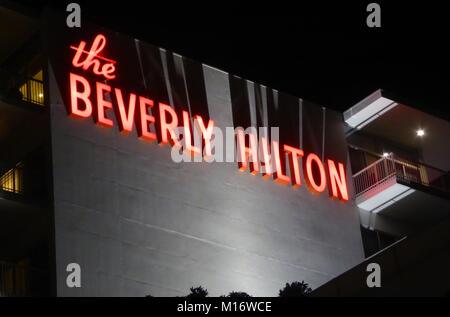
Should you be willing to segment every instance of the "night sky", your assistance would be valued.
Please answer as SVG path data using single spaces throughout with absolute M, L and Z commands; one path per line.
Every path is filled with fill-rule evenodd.
M 315 5 L 288 6 L 279 1 L 271 2 L 244 2 L 217 1 L 199 2 L 194 5 L 189 1 L 180 2 L 128 1 L 76 1 L 81 5 L 83 18 L 108 27 L 231 73 L 334 109 L 343 111 L 379 88 L 411 101 L 412 105 L 449 120 L 448 101 L 449 81 L 449 37 L 446 10 L 442 7 L 413 2 L 394 5 L 385 1 L 377 1 L 381 6 L 382 28 L 376 29 L 366 27 L 366 5 L 372 1 L 363 1 L 352 3 L 342 1 L 326 2 L 314 1 Z M 39 10 L 46 4 L 64 11 L 68 1 L 15 1 Z

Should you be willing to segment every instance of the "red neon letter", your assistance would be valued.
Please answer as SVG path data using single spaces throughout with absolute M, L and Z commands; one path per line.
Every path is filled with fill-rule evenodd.
M 93 43 L 89 51 L 84 51 L 87 42 L 81 41 L 78 47 L 71 46 L 72 49 L 77 50 L 72 61 L 72 65 L 75 67 L 80 67 L 86 70 L 92 65 L 93 65 L 92 69 L 94 73 L 98 75 L 102 75 L 108 79 L 114 79 L 116 76 L 112 74 L 115 70 L 114 61 L 108 59 L 97 55 L 102 51 L 106 44 L 106 39 L 104 35 L 98 34 L 95 38 Z M 109 62 L 109 63 L 103 65 L 100 71 L 100 61 L 95 58 L 100 58 Z M 87 55 L 84 61 L 80 61 L 82 53 L 88 54 Z
M 197 155 L 201 153 L 200 149 L 199 148 L 192 145 L 192 141 L 190 127 L 190 122 L 189 113 L 186 111 L 182 111 L 183 118 L 184 134 L 184 151 L 189 153 L 193 155 Z
M 70 86 L 71 102 L 70 115 L 77 117 L 86 118 L 90 116 L 92 112 L 92 105 L 90 99 L 89 101 L 89 96 L 91 91 L 89 83 L 86 79 L 81 76 L 71 73 L 70 74 Z M 85 105 L 85 110 L 80 110 L 78 106 L 78 99 L 84 100 Z M 77 83 L 81 83 L 83 87 L 83 91 L 77 91 Z
M 106 63 L 108 64 L 104 64 L 104 66 L 102 68 L 102 72 L 104 76 L 105 77 L 109 79 L 113 79 L 117 76 L 113 74 L 115 71 L 115 66 L 111 63 Z
M 97 101 L 97 112 L 95 118 L 96 125 L 97 124 L 106 127 L 112 127 L 113 125 L 113 121 L 105 117 L 105 108 L 110 109 L 112 109 L 112 103 L 108 101 L 104 100 L 104 91 L 109 92 L 107 93 L 111 92 L 111 87 L 105 84 L 98 82 L 96 83 Z
M 178 123 L 178 119 L 176 114 L 173 108 L 168 105 L 159 102 L 160 123 L 161 131 L 161 138 L 160 145 L 166 145 L 169 141 L 167 133 L 168 131 L 170 135 L 170 142 L 172 146 L 181 147 L 181 146 L 176 136 L 174 129 L 177 128 Z M 170 123 L 167 122 L 166 117 L 166 112 L 169 113 L 172 119 Z
M 290 182 L 291 181 L 289 176 L 283 174 L 282 169 L 280 154 L 278 142 L 274 141 L 272 141 L 272 151 L 275 162 L 275 166 L 276 170 L 274 176 L 275 181 L 280 182 L 278 183 L 286 184 Z
M 205 142 L 205 150 L 204 159 L 208 159 L 212 157 L 212 151 L 211 140 L 213 133 L 214 122 L 213 120 L 209 120 L 207 128 L 206 129 L 202 118 L 198 115 L 197 114 L 194 118 L 194 123 L 197 128 L 202 135 Z
M 331 196 L 335 198 L 339 198 L 344 201 L 348 201 L 348 193 L 346 181 L 346 177 L 344 167 L 342 163 L 338 162 L 339 172 L 339 176 L 334 162 L 328 158 L 327 163 L 328 161 L 328 166 L 331 184 L 331 190 L 332 188 Z M 337 187 L 338 189 L 339 187 L 340 197 L 338 197 Z
M 301 186 L 300 171 L 298 159 L 304 155 L 303 151 L 299 149 L 286 145 L 284 145 L 284 150 L 289 153 L 288 154 L 290 158 L 290 165 L 291 175 L 293 174 L 294 176 L 292 180 L 292 185 L 295 187 Z
M 307 179 L 306 177 L 307 184 L 311 191 L 316 192 L 314 193 L 319 193 L 323 192 L 326 186 L 326 179 L 325 170 L 323 165 L 320 159 L 316 154 L 312 153 L 311 153 L 307 156 L 306 163 L 306 169 Z M 312 169 L 312 164 L 313 160 L 315 162 L 319 169 L 320 175 L 320 183 L 321 184 L 317 185 L 314 179 L 314 177 Z
M 148 112 L 148 107 L 153 107 L 154 104 L 153 101 L 144 97 L 140 96 L 139 98 L 140 112 L 140 122 L 141 124 L 140 129 L 137 129 L 139 138 L 148 141 L 152 142 L 156 140 L 156 136 L 155 133 L 149 131 L 149 124 L 154 124 L 155 120 L 154 116 L 150 115 Z M 131 95 L 130 97 L 130 103 L 131 101 Z M 131 121 L 132 123 L 132 118 Z
M 258 148 L 257 144 L 256 137 L 253 133 L 248 133 L 249 137 L 250 148 L 245 146 L 245 134 L 243 129 L 238 129 L 237 134 L 239 161 L 238 163 L 240 171 L 245 171 L 248 167 L 248 163 L 247 158 L 251 156 L 251 166 L 250 173 L 254 175 L 259 172 L 258 155 Z
M 119 126 L 119 131 L 124 134 L 129 134 L 132 130 L 133 123 L 135 111 L 136 95 L 131 93 L 129 101 L 128 112 L 125 109 L 124 101 L 123 99 L 121 90 L 115 87 L 115 92 L 119 113 L 119 118 L 118 122 Z M 152 102 L 151 106 L 154 104 Z
M 264 171 L 263 177 L 267 178 L 271 176 L 272 174 L 271 160 L 270 155 L 268 149 L 268 145 L 267 141 L 265 137 L 261 137 L 261 144 L 263 156 L 265 170 Z

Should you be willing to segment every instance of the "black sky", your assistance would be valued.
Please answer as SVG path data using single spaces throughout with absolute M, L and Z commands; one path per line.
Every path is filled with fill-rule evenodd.
M 218 1 L 198 2 L 138 1 L 74 1 L 81 5 L 83 17 L 97 24 L 105 26 L 237 75 L 334 109 L 343 111 L 379 88 L 410 100 L 415 105 L 449 120 L 448 104 L 449 81 L 449 35 L 445 8 L 432 4 L 411 2 L 397 3 L 378 1 L 382 9 L 382 28 L 373 30 L 366 26 L 366 5 L 373 1 L 362 1 L 351 3 L 347 1 L 320 2 L 316 1 L 298 6 L 284 4 L 278 1 L 268 2 L 242 2 Z M 63 10 L 70 1 L 17 1 L 38 10 L 47 5 Z

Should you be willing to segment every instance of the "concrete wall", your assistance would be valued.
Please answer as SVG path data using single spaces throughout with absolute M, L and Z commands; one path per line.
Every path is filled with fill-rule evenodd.
M 448 251 L 450 247 L 450 219 L 447 219 L 415 235 L 408 236 L 386 248 L 382 251 L 368 258 L 362 263 L 322 286 L 314 291 L 312 296 L 317 297 L 344 296 L 356 296 L 371 297 L 375 296 L 386 297 L 396 296 L 400 297 L 411 296 L 417 297 L 430 296 L 448 296 L 450 291 L 450 276 L 447 272 L 450 264 L 450 255 Z M 367 273 L 367 267 L 371 263 L 376 263 L 380 265 L 381 271 L 381 287 L 368 288 L 366 283 Z
M 187 294 L 191 286 L 204 285 L 212 296 L 222 295 L 234 290 L 247 292 L 255 296 L 276 296 L 286 282 L 304 280 L 315 288 L 360 262 L 363 256 L 357 209 L 352 201 L 345 203 L 330 199 L 326 192 L 315 196 L 303 185 L 298 189 L 238 170 L 237 163 L 176 163 L 172 161 L 169 147 L 163 147 L 137 139 L 135 128 L 130 135 L 119 134 L 115 115 L 108 116 L 115 121 L 113 129 L 96 126 L 91 119 L 79 120 L 68 116 L 63 102 L 68 80 L 53 70 L 57 62 L 50 63 L 51 119 L 53 158 L 56 267 L 57 271 L 57 295 L 62 296 L 178 296 Z M 233 114 L 229 75 L 216 69 L 198 64 L 197 72 L 203 76 L 208 116 L 221 128 L 233 126 Z M 336 149 L 347 155 L 343 128 L 337 114 L 330 112 L 327 120 L 334 120 L 334 126 L 342 130 L 342 143 L 336 143 L 336 133 L 330 133 L 325 139 L 330 140 L 325 149 L 325 154 Z M 66 288 L 66 265 L 72 262 L 80 263 L 82 271 L 82 288 Z M 165 59 L 173 59 L 175 70 L 183 63 L 186 71 L 188 61 L 160 50 L 167 84 L 168 80 Z M 297 98 L 297 106 L 322 111 L 320 107 L 303 104 Z M 299 117 L 300 126 L 293 127 L 303 139 L 301 125 L 308 119 Z M 254 96 L 249 94 L 250 107 L 255 107 Z M 168 85 L 169 98 L 174 98 L 174 93 Z M 254 84 L 244 81 L 251 92 Z M 257 86 L 265 95 L 269 89 Z M 145 55 L 143 65 L 145 74 L 153 74 L 145 69 Z M 188 92 L 195 91 L 196 87 L 188 87 Z M 267 110 L 262 119 L 267 121 Z

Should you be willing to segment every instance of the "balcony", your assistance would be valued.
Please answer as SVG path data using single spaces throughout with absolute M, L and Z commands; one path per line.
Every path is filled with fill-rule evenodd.
M 49 264 L 48 259 L 52 221 L 52 215 L 49 178 L 49 172 L 47 163 L 48 147 L 40 146 L 24 156 L 16 164 L 16 159 L 12 158 L 4 161 L 0 160 L 0 297 L 9 296 L 49 296 Z M 10 156 L 12 151 L 8 151 Z
M 12 168 L 0 176 L 0 190 L 17 194 L 23 194 L 23 163 L 19 162 L 14 168 Z
M 9 77 L 3 85 L 2 91 L 3 91 L 0 95 L 3 95 L 3 99 L 10 102 L 15 103 L 25 102 L 40 106 L 45 106 L 44 90 L 43 73 L 42 69 L 41 69 L 35 73 L 31 76 L 19 75 L 15 74 Z
M 48 273 L 44 270 L 36 268 L 30 266 L 28 260 L 23 260 L 15 263 L 0 261 L 0 297 L 14 297 L 37 296 L 44 296 L 48 294 Z
M 28 284 L 29 280 L 28 276 L 29 274 L 29 270 L 27 266 L 23 265 L 18 265 L 10 263 L 4 262 L 0 262 L 0 297 L 7 297 L 26 296 L 28 292 L 29 286 Z
M 375 213 L 379 212 L 398 201 L 412 194 L 417 190 L 434 194 L 448 198 L 449 190 L 448 177 L 446 172 L 424 164 L 410 161 L 391 153 L 389 153 L 353 176 L 356 203 L 361 209 Z
M 43 82 L 44 81 L 33 78 L 27 78 L 22 86 L 19 87 L 19 92 L 21 93 L 22 97 L 21 99 L 24 101 L 36 104 L 42 106 L 44 106 L 44 87 Z
M 48 200 L 48 181 L 46 161 L 47 150 L 44 146 L 40 146 L 29 153 L 17 162 L 13 164 L 0 160 L 0 210 L 2 209 L 4 200 L 12 200 L 16 202 L 32 204 L 45 204 Z

